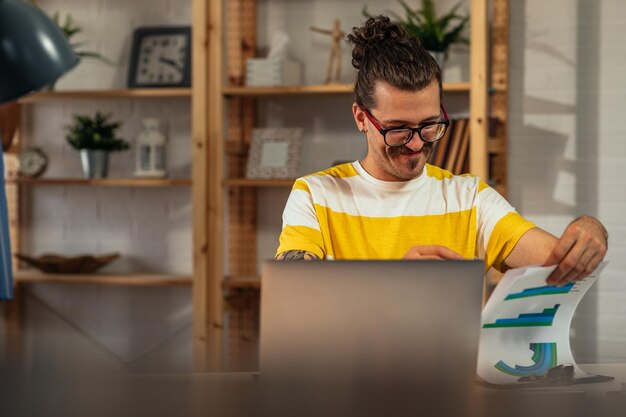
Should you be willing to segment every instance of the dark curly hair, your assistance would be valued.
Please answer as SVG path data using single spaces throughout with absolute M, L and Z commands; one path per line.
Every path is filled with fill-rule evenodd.
M 411 91 L 418 91 L 428 87 L 435 79 L 439 85 L 440 97 L 442 90 L 442 73 L 434 58 L 421 44 L 418 39 L 408 34 L 399 26 L 391 22 L 388 17 L 382 15 L 375 17 L 371 17 L 360 27 L 354 27 L 352 31 L 347 37 L 348 42 L 353 46 L 352 55 L 352 65 L 358 70 L 354 88 L 355 101 L 360 107 L 375 108 L 374 88 L 377 81 L 382 81 L 396 88 Z

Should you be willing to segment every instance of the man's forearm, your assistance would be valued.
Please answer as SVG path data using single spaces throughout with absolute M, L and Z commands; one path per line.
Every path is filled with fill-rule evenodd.
M 518 267 L 530 265 L 559 265 L 548 278 L 547 283 L 551 285 L 562 285 L 568 282 L 580 280 L 589 275 L 602 261 L 608 249 L 608 233 L 600 221 L 590 216 L 581 216 L 570 223 L 560 238 L 554 237 L 549 233 L 537 228 L 530 229 L 521 237 L 515 247 L 505 260 L 505 264 L 510 267 Z
M 276 260 L 321 260 L 318 256 L 310 252 L 302 250 L 287 250 L 289 251 L 282 252 L 275 257 Z

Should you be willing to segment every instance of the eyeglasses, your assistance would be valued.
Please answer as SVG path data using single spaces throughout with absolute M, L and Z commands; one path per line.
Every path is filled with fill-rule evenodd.
M 383 129 L 380 124 L 371 114 L 366 108 L 362 108 L 366 116 L 383 137 L 385 144 L 390 147 L 401 146 L 406 144 L 411 141 L 416 132 L 419 138 L 424 142 L 433 143 L 443 138 L 450 123 L 448 116 L 443 105 L 440 105 L 444 121 L 430 122 L 425 123 L 415 128 L 399 128 Z

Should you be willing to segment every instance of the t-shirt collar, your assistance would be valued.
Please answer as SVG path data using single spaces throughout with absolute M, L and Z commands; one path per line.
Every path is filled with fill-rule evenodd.
M 358 160 L 352 163 L 354 167 L 361 177 L 366 181 L 377 186 L 391 190 L 414 189 L 419 187 L 424 182 L 427 175 L 425 165 L 421 174 L 416 178 L 406 181 L 385 181 L 377 179 L 368 173 L 362 166 Z

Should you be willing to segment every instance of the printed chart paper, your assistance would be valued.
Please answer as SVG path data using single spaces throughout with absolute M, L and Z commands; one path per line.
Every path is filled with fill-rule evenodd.
M 571 322 L 576 308 L 581 299 L 594 282 L 606 263 L 602 263 L 591 275 L 578 282 L 572 282 L 560 287 L 546 285 L 546 279 L 556 267 L 529 267 L 510 270 L 502 278 L 482 311 L 480 342 L 477 373 L 480 377 L 489 383 L 500 384 L 516 383 L 520 378 L 545 375 L 549 369 L 559 365 L 570 364 L 574 366 L 575 378 L 590 376 L 577 366 L 572 355 L 569 339 Z

